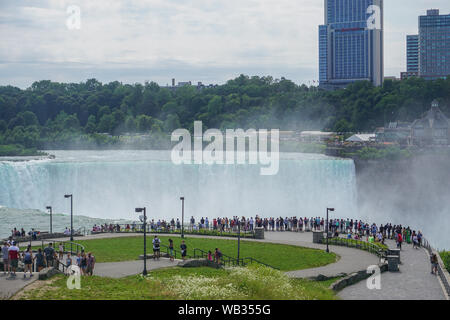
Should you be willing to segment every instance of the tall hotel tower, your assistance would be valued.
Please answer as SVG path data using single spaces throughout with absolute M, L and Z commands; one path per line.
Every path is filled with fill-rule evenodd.
M 328 90 L 343 88 L 356 81 L 367 80 L 378 86 L 382 84 L 384 75 L 383 34 L 383 0 L 325 0 L 325 24 L 319 27 L 319 84 L 321 88 Z

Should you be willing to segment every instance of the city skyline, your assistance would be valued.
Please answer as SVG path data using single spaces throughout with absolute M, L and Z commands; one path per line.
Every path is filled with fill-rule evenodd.
M 0 85 L 14 85 L 22 88 L 29 87 L 34 81 L 46 79 L 63 82 L 80 82 L 92 77 L 104 82 L 117 81 L 128 83 L 155 81 L 161 85 L 170 84 L 172 77 L 178 80 L 220 84 L 243 73 L 250 75 L 270 75 L 276 78 L 286 77 L 300 84 L 312 84 L 319 79 L 318 62 L 318 37 L 317 26 L 323 23 L 323 1 L 312 0 L 296 1 L 217 1 L 213 3 L 203 0 L 194 0 L 189 7 L 181 1 L 118 1 L 111 3 L 101 0 L 94 3 L 84 0 L 75 2 L 48 0 L 5 2 L 0 3 L 0 35 L 2 42 L 0 49 Z M 431 8 L 440 9 L 441 14 L 450 14 L 450 4 L 444 0 L 428 1 L 420 0 L 414 1 L 385 1 L 384 15 L 385 59 L 384 76 L 397 76 L 406 69 L 406 34 L 417 34 L 417 18 Z M 66 10 L 71 3 L 81 7 L 81 30 L 68 30 L 65 24 L 68 17 Z

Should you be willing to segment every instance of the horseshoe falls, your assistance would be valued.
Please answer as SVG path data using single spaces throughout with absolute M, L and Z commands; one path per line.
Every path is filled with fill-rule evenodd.
M 253 216 L 257 214 L 263 217 L 324 216 L 327 207 L 334 207 L 339 217 L 357 217 L 355 167 L 353 161 L 308 154 L 281 154 L 279 173 L 273 176 L 260 176 L 260 165 L 176 165 L 170 162 L 170 152 L 152 151 L 50 151 L 57 156 L 54 160 L 19 162 L 0 162 L 0 205 L 8 208 L 45 210 L 46 206 L 51 205 L 54 212 L 70 214 L 70 201 L 64 198 L 64 194 L 73 194 L 74 215 L 81 215 L 94 218 L 139 220 L 133 208 L 146 206 L 150 219 L 168 219 L 181 217 L 180 195 L 185 197 L 185 219 L 191 218 L 233 216 Z

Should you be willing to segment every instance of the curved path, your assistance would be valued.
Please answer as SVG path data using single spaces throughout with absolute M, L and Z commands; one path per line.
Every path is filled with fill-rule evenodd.
M 288 276 L 299 278 L 307 278 L 322 275 L 329 277 L 336 276 L 343 273 L 348 274 L 367 269 L 367 266 L 379 264 L 379 258 L 365 251 L 345 247 L 335 246 L 330 246 L 330 251 L 339 256 L 338 261 L 328 265 L 316 268 L 287 272 Z M 324 250 L 326 245 L 316 244 L 312 243 L 312 232 L 265 232 L 265 240 L 247 239 L 242 239 L 246 241 L 267 242 L 299 246 L 316 249 Z M 142 234 L 128 233 L 104 233 L 106 234 L 91 235 L 84 237 L 75 238 L 73 241 L 106 238 L 112 238 L 132 236 L 142 236 Z M 130 271 L 123 273 L 130 276 L 132 271 L 136 269 L 135 264 L 142 265 L 142 261 L 136 261 L 134 262 L 121 262 L 115 263 L 115 267 Z M 189 237 L 212 238 L 227 239 L 238 240 L 235 238 L 206 236 L 188 235 Z M 97 263 L 95 273 L 99 271 L 98 266 L 113 271 L 113 267 L 109 268 L 106 266 L 110 263 Z M 40 243 L 36 242 L 32 245 L 39 245 Z M 171 235 L 175 237 L 180 235 Z M 109 274 L 106 271 L 105 275 Z
M 381 274 L 381 290 L 375 289 L 371 290 L 367 288 L 366 281 L 362 281 L 356 284 L 343 289 L 338 295 L 343 299 L 362 300 L 445 300 L 446 298 L 442 287 L 437 277 L 431 273 L 431 267 L 429 261 L 429 256 L 426 250 L 422 248 L 418 249 L 414 249 L 411 245 L 406 244 L 402 246 L 401 257 L 400 272 L 388 272 Z M 387 245 L 392 248 L 396 247 L 395 241 L 388 241 Z

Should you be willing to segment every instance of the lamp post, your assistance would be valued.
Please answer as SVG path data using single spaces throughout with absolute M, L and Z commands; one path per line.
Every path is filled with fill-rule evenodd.
M 328 214 L 330 210 L 332 212 L 336 210 L 333 208 L 327 208 L 326 229 L 326 242 L 327 246 L 326 248 L 326 252 L 329 253 L 329 244 L 328 240 L 329 236 L 329 218 Z
M 73 235 L 73 196 L 72 194 L 68 194 L 63 197 L 68 198 L 70 198 L 71 204 L 71 225 L 70 232 L 71 250 L 71 254 L 73 251 L 72 252 Z
M 51 206 L 47 206 L 46 209 L 49 210 L 50 216 L 50 234 L 52 234 L 52 208 Z
M 146 262 L 147 258 L 146 241 L 146 228 L 147 228 L 146 224 L 147 218 L 146 213 L 146 209 L 145 207 L 143 208 L 136 208 L 135 211 L 137 213 L 143 212 L 144 213 L 143 218 L 140 218 L 141 222 L 143 222 L 144 234 L 144 266 L 143 275 L 145 276 L 147 275 L 147 271 Z
M 238 219 L 238 244 L 237 261 L 237 265 L 239 266 L 240 250 L 240 245 L 241 229 L 241 222 L 238 217 L 237 221 Z
M 185 199 L 184 197 L 180 197 L 180 199 L 182 202 L 182 213 L 181 230 L 181 238 L 184 238 L 184 199 Z

